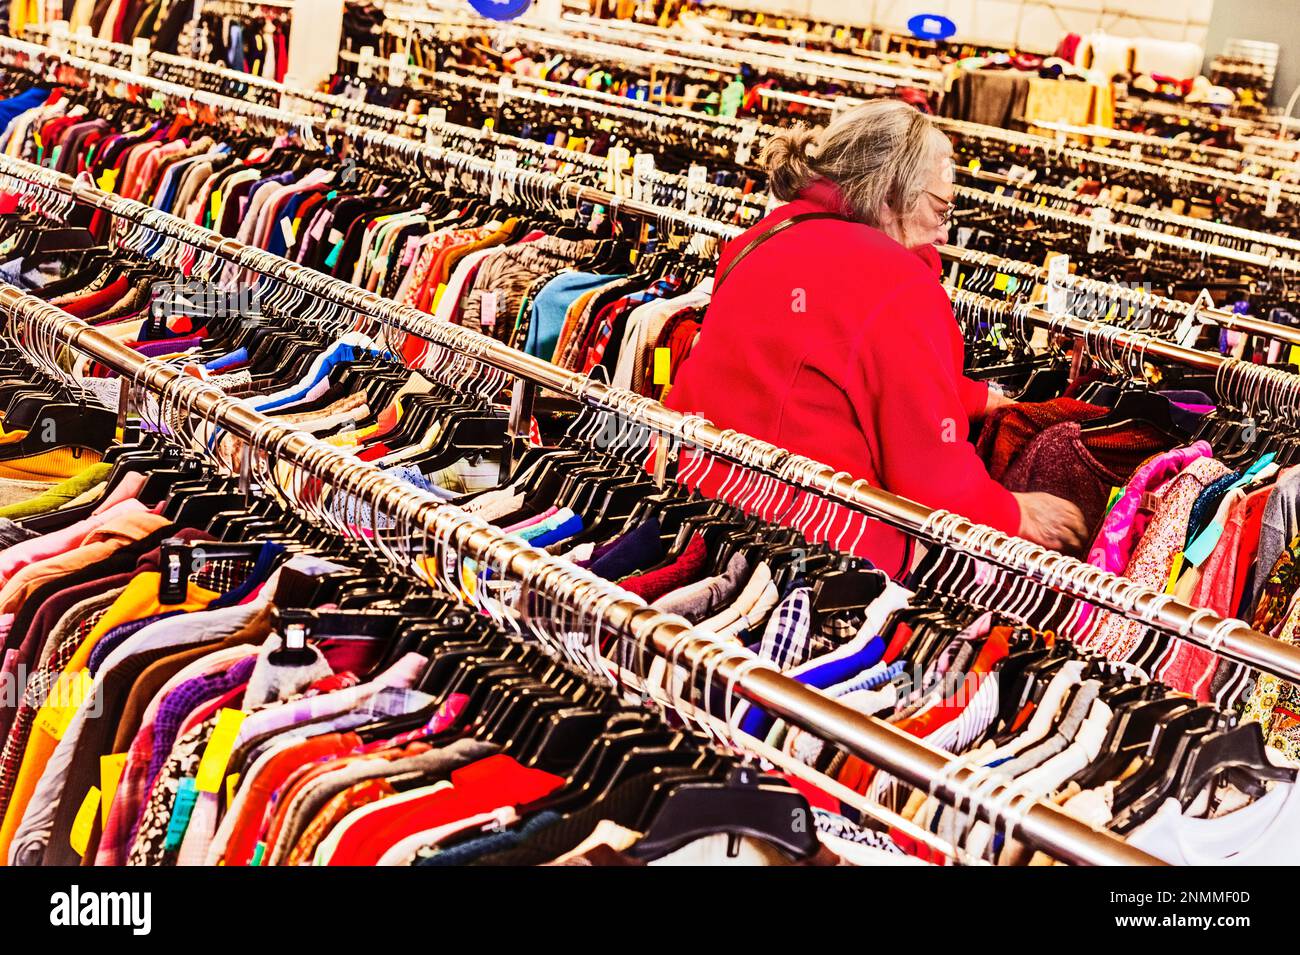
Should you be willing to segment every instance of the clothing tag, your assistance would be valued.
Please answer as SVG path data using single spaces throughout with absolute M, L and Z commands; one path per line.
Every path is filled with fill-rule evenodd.
M 233 773 L 226 776 L 226 805 L 228 809 L 234 802 L 238 789 L 238 785 L 241 778 L 241 773 Z
M 117 753 L 100 757 L 100 770 L 102 799 L 101 800 L 101 823 L 106 829 L 113 800 L 128 757 L 128 753 Z
M 1048 278 L 1047 309 L 1052 315 L 1061 315 L 1065 313 L 1068 299 L 1068 291 L 1066 284 L 1069 273 L 1069 258 L 1067 254 L 1050 252 L 1048 256 L 1047 267 Z
M 1185 557 L 1184 553 L 1180 551 L 1174 555 L 1171 565 L 1170 573 L 1165 588 L 1164 592 L 1171 595 L 1174 591 L 1175 585 L 1178 580 L 1185 562 Z
M 95 815 L 100 806 L 101 794 L 99 787 L 92 786 L 88 791 L 80 807 L 77 812 L 71 827 L 69 839 L 71 847 L 82 858 L 86 853 L 93 828 Z
M 291 218 L 286 217 L 280 220 L 281 231 L 287 246 L 292 246 L 296 239 L 294 223 Z
M 1287 363 L 1293 365 L 1300 365 L 1300 346 L 1295 345 L 1291 345 L 1288 352 Z
M 137 38 L 132 41 L 131 71 L 140 74 L 147 74 L 149 70 L 150 42 L 148 38 Z
M 155 111 L 162 112 L 165 102 L 161 94 L 154 94 L 149 98 L 148 103 L 149 107 Z
M 407 54 L 399 52 L 390 53 L 388 61 L 388 84 L 393 87 L 400 87 L 405 85 L 406 77 Z
M 1096 254 L 1107 249 L 1105 230 L 1105 226 L 1113 220 L 1113 213 L 1110 209 L 1098 207 L 1091 210 L 1090 219 L 1095 223 L 1090 230 L 1087 249 L 1089 254 Z
M 345 237 L 342 232 L 337 229 L 331 229 L 329 233 L 328 240 L 331 245 L 341 245 L 344 241 Z
M 372 46 L 364 46 L 360 52 L 360 58 L 358 63 L 357 74 L 358 78 L 363 79 L 369 79 L 373 74 L 373 62 L 375 58 L 375 48 Z
M 1214 307 L 1214 303 L 1207 289 L 1202 288 L 1196 299 L 1192 302 L 1179 324 L 1175 332 L 1174 339 L 1177 343 L 1185 347 L 1189 347 L 1194 344 L 1199 336 L 1201 326 L 1204 322 L 1200 316 L 1200 312 L 1205 309 Z
M 968 164 L 969 171 L 973 173 L 978 173 L 981 168 L 981 161 L 977 158 L 973 158 Z
M 64 672 L 59 677 L 38 714 L 36 724 L 40 729 L 55 740 L 61 740 L 80 705 L 88 696 L 94 680 L 88 670 L 82 669 L 72 673 Z
M 653 364 L 653 384 L 663 386 L 670 385 L 671 369 L 671 350 L 666 347 L 656 347 L 654 351 Z
M 1004 291 L 1008 289 L 1009 281 L 1011 277 L 1007 274 L 999 272 L 995 274 L 994 281 L 994 289 L 1000 291 Z
M 1142 144 L 1136 142 L 1131 144 L 1130 149 L 1130 156 L 1137 161 L 1143 159 Z
M 446 283 L 439 283 L 433 296 L 430 308 L 430 312 L 436 312 L 439 304 L 446 291 L 447 287 Z
M 485 328 L 495 328 L 498 304 L 496 291 L 483 291 L 480 298 L 480 325 Z
M 7 255 L 16 246 L 18 238 L 17 235 L 13 235 L 0 242 L 0 256 Z
M 240 710 L 229 708 L 223 708 L 218 715 L 217 722 L 202 756 L 195 779 L 197 789 L 202 792 L 217 793 L 241 726 L 247 714 Z
M 1266 203 L 1264 214 L 1270 217 L 1276 216 L 1279 210 L 1279 206 L 1281 191 L 1281 182 L 1278 180 L 1271 180 L 1266 197 Z

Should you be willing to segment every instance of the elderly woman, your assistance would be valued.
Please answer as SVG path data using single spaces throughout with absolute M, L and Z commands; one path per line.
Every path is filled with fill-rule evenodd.
M 968 440 L 969 424 L 1009 399 L 963 375 L 963 342 L 939 277 L 940 261 L 934 245 L 945 242 L 954 193 L 950 142 L 922 113 L 899 101 L 875 101 L 843 113 L 822 131 L 798 128 L 776 134 L 762 153 L 775 197 L 787 201 L 726 247 L 719 263 L 712 298 L 699 340 L 668 396 L 667 404 L 818 460 L 896 494 L 951 511 L 1053 548 L 1077 551 L 1086 532 L 1075 504 L 1047 494 L 1010 492 L 991 479 Z M 883 569 L 897 573 L 908 561 L 901 533 L 874 522 L 858 550 Z

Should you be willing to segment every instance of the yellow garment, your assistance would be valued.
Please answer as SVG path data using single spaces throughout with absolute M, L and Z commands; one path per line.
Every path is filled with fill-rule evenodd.
M 59 448 L 47 452 L 6 460 L 0 459 L 0 479 L 37 480 L 63 480 L 73 477 L 91 465 L 99 463 L 102 456 L 100 452 L 77 448 Z
M 1029 133 L 1051 136 L 1051 130 L 1036 128 L 1033 124 L 1038 121 L 1057 123 L 1075 126 L 1085 126 L 1089 124 L 1092 113 L 1094 94 L 1097 88 L 1091 84 L 1080 81 L 1031 77 L 1025 105 L 1025 122 L 1030 125 Z
M 95 646 L 102 637 L 117 626 L 165 612 L 202 610 L 220 595 L 190 582 L 184 603 L 164 606 L 158 602 L 160 573 L 144 572 L 137 575 L 108 609 L 74 653 L 37 714 L 0 831 L 0 864 L 6 864 L 10 845 L 41 775 L 77 708 L 88 692 L 91 682 L 86 667 Z

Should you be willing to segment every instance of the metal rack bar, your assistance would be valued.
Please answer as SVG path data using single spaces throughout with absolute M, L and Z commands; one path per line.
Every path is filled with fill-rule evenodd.
M 1136 288 L 1110 283 L 1068 273 L 1061 285 L 1067 288 L 1094 292 L 1108 301 L 1143 302 L 1170 313 L 1187 312 L 1188 304 Z M 1230 330 L 1268 337 L 1291 344 L 1300 345 L 1300 329 L 1284 326 L 1217 308 L 1204 308 L 1197 311 L 1198 317 L 1218 326 Z M 1048 281 L 1048 270 L 1042 266 L 975 250 L 965 249 L 950 245 L 942 245 L 937 248 L 942 258 L 977 266 L 990 266 L 1000 271 L 1042 282 Z
M 956 197 L 1008 209 L 1014 209 L 1060 222 L 1076 225 L 1180 249 L 1218 257 L 1264 268 L 1276 268 L 1300 273 L 1300 260 L 1282 256 L 1269 256 L 1225 247 L 1156 231 L 1146 230 L 1116 222 L 1105 222 L 1007 196 L 1002 196 L 969 186 L 956 186 L 955 191 Z
M 997 793 L 973 799 L 970 770 L 953 771 L 951 756 L 880 721 L 859 713 L 762 664 L 749 652 L 718 653 L 717 638 L 677 617 L 648 608 L 641 599 L 560 558 L 553 557 L 363 463 L 299 431 L 292 430 L 173 367 L 141 355 L 89 325 L 9 285 L 0 285 L 0 308 L 19 337 L 32 333 L 91 357 L 153 393 L 174 397 L 193 419 L 221 427 L 261 448 L 274 448 L 278 461 L 350 492 L 377 511 L 405 517 L 431 541 L 445 541 L 448 552 L 486 562 L 511 579 L 522 580 L 546 596 L 592 609 L 597 618 L 668 660 L 707 667 L 720 685 L 731 686 L 739 697 L 848 750 L 906 782 L 929 789 L 949 803 L 972 801 L 980 818 L 993 822 L 1005 817 L 995 810 Z M 1018 837 L 1069 863 L 1104 865 L 1152 865 L 1160 862 L 1109 834 L 1090 827 L 1048 803 L 1037 801 L 1014 808 Z

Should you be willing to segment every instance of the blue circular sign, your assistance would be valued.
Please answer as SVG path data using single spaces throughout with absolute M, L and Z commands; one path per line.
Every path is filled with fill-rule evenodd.
M 944 16 L 936 14 L 918 14 L 910 18 L 907 25 L 912 34 L 918 38 L 936 40 L 945 40 L 953 36 L 957 29 L 955 23 L 950 19 Z
M 500 21 L 507 21 L 515 19 L 523 14 L 530 6 L 532 0 L 469 0 L 470 4 L 476 12 L 485 17 Z

